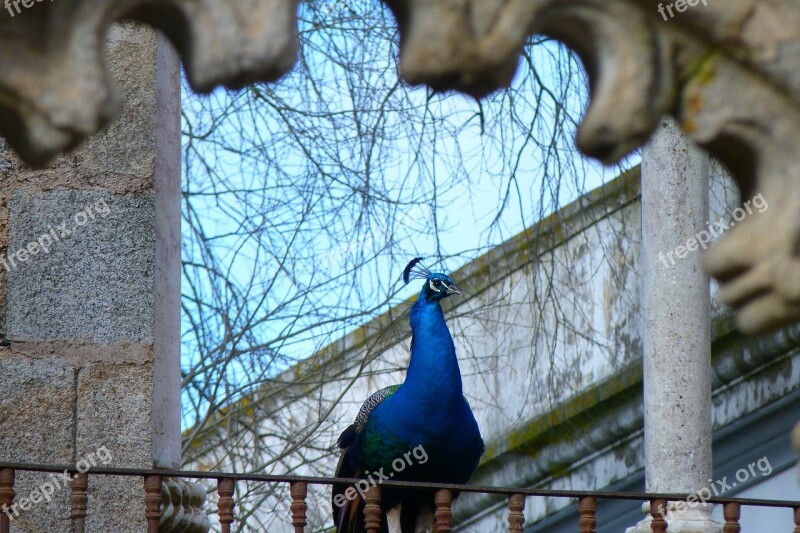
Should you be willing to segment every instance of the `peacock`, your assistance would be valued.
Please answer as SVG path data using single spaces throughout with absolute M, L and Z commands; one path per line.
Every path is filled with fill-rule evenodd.
M 337 442 L 341 452 L 335 476 L 366 479 L 356 487 L 339 484 L 333 486 L 332 502 L 334 523 L 337 533 L 364 533 L 364 488 L 388 479 L 463 484 L 471 477 L 484 451 L 484 444 L 476 420 L 462 390 L 462 381 L 454 344 L 440 302 L 453 294 L 462 294 L 450 277 L 441 273 L 433 273 L 421 264 L 422 258 L 416 257 L 403 270 L 403 280 L 407 285 L 411 279 L 425 279 L 420 292 L 410 310 L 411 340 L 411 357 L 404 384 L 384 388 L 371 395 L 361 407 L 354 422 L 342 433 Z M 383 487 L 381 503 L 383 513 L 382 528 L 383 533 L 429 533 L 432 529 L 434 510 L 433 493 Z

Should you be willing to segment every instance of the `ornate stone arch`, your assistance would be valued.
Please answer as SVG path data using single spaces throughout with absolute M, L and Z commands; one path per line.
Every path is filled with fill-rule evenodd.
M 737 309 L 739 325 L 745 332 L 763 332 L 800 319 L 800 182 L 795 178 L 800 140 L 800 8 L 794 0 L 384 0 L 396 15 L 401 31 L 401 71 L 408 81 L 481 96 L 511 81 L 524 40 L 532 33 L 548 34 L 578 51 L 591 78 L 591 103 L 578 132 L 577 145 L 588 155 L 612 163 L 646 141 L 663 115 L 674 114 L 691 138 L 729 166 L 746 199 L 760 193 L 770 207 L 738 223 L 707 256 L 706 269 L 722 283 L 721 297 Z M 103 39 L 111 23 L 130 17 L 157 26 L 177 45 L 192 87 L 205 92 L 218 85 L 236 87 L 255 80 L 272 81 L 293 65 L 296 47 L 296 0 L 62 0 L 20 9 L 22 0 L 9 0 L 0 18 L 0 132 L 27 162 L 40 165 L 98 131 L 118 109 L 103 57 Z

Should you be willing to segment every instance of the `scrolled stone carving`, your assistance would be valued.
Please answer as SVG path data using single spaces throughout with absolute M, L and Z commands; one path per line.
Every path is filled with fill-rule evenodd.
M 204 509 L 206 501 L 206 492 L 203 486 L 197 483 L 175 478 L 165 478 L 162 482 L 162 501 L 160 525 L 160 531 L 168 533 L 208 533 L 211 528 L 210 521 Z
M 408 80 L 441 89 L 455 89 L 479 96 L 509 82 L 525 37 L 538 32 L 562 41 L 580 55 L 591 80 L 591 103 L 578 131 L 577 143 L 583 152 L 607 163 L 615 162 L 648 139 L 663 114 L 674 114 L 690 137 L 727 165 L 742 190 L 743 203 L 760 193 L 768 205 L 767 211 L 752 213 L 733 227 L 706 256 L 706 269 L 721 282 L 720 298 L 737 309 L 738 326 L 747 333 L 763 333 L 800 320 L 800 178 L 798 172 L 800 137 L 800 15 L 795 1 L 728 0 L 721 2 L 698 0 L 683 2 L 679 11 L 673 2 L 645 0 L 384 0 L 397 16 L 401 31 L 401 71 Z
M 249 82 L 274 80 L 289 69 L 295 61 L 297 0 L 244 0 L 233 2 L 221 0 L 61 0 L 25 6 L 17 0 L 10 0 L 0 10 L 0 132 L 28 163 L 42 165 L 103 127 L 117 113 L 118 103 L 105 63 L 104 50 L 105 37 L 114 22 L 125 20 L 143 21 L 163 31 L 176 46 L 183 60 L 189 81 L 195 90 L 206 92 L 219 85 L 238 87 Z
M 747 333 L 765 333 L 800 320 L 800 181 L 797 169 L 800 132 L 800 31 L 787 22 L 798 17 L 787 10 L 788 2 L 761 3 L 740 1 L 729 4 L 699 5 L 685 21 L 686 25 L 666 26 L 676 50 L 675 68 L 681 82 L 674 112 L 690 137 L 725 164 L 739 185 L 742 203 L 746 206 L 759 196 L 764 210 L 753 210 L 741 221 L 730 221 L 730 228 L 717 228 L 726 233 L 705 257 L 705 269 L 720 282 L 720 300 L 736 308 L 738 328 Z M 694 15 L 707 19 L 717 16 L 704 38 L 697 35 L 692 22 Z M 732 41 L 732 20 L 739 29 L 740 40 Z M 753 24 L 758 30 L 748 29 Z
M 742 189 L 744 201 L 761 193 L 770 207 L 737 223 L 707 255 L 707 270 L 721 282 L 721 298 L 738 310 L 738 324 L 744 332 L 761 333 L 800 320 L 800 184 L 796 174 L 800 128 L 800 15 L 794 0 L 728 0 L 724 1 L 688 0 L 680 5 L 656 0 L 383 0 L 397 18 L 401 35 L 401 72 L 408 81 L 482 96 L 511 81 L 525 40 L 534 32 L 549 35 L 577 51 L 591 79 L 591 101 L 577 134 L 577 144 L 586 154 L 611 164 L 645 142 L 663 115 L 674 114 L 691 137 L 726 164 Z M 193 88 L 203 92 L 221 84 L 234 87 L 256 80 L 273 80 L 292 66 L 295 57 L 297 0 L 61 0 L 25 8 L 12 0 L 0 20 L 0 132 L 28 163 L 42 164 L 97 131 L 115 115 L 117 104 L 104 61 L 103 43 L 110 24 L 127 18 L 146 22 L 162 30 L 177 46 Z
M 589 0 L 384 0 L 397 17 L 401 34 L 401 74 L 412 83 L 424 83 L 438 90 L 454 89 L 479 97 L 509 83 L 515 71 L 524 42 L 531 33 L 546 34 L 566 43 L 580 55 L 592 81 L 591 103 L 578 134 L 577 143 L 585 153 L 608 163 L 619 160 L 648 139 L 660 118 L 669 110 L 674 101 L 674 85 L 670 43 L 656 29 L 654 20 L 624 1 Z
M 707 148 L 730 168 L 741 189 L 743 202 L 752 202 L 752 197 L 760 195 L 766 207 L 763 212 L 755 211 L 741 222 L 729 221 L 733 226 L 705 258 L 706 270 L 720 281 L 720 298 L 737 309 L 739 328 L 748 333 L 762 333 L 797 321 L 800 316 L 800 184 L 797 173 L 797 144 L 800 140 L 800 111 L 786 96 L 764 81 L 749 79 L 746 70 L 720 56 L 707 57 L 701 72 L 685 86 L 680 114 L 683 125 L 700 144 Z

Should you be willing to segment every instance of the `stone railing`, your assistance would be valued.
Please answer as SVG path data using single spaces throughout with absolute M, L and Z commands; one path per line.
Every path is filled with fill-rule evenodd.
M 162 478 L 161 491 L 161 502 L 160 531 L 165 532 L 206 533 L 210 530 L 211 525 L 205 510 L 206 496 L 206 489 L 198 483 L 177 478 Z

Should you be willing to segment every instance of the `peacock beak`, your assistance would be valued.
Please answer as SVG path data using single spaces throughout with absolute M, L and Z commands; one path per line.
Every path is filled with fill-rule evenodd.
M 454 283 L 447 288 L 447 294 L 449 295 L 453 294 L 457 294 L 463 297 L 463 293 Z

